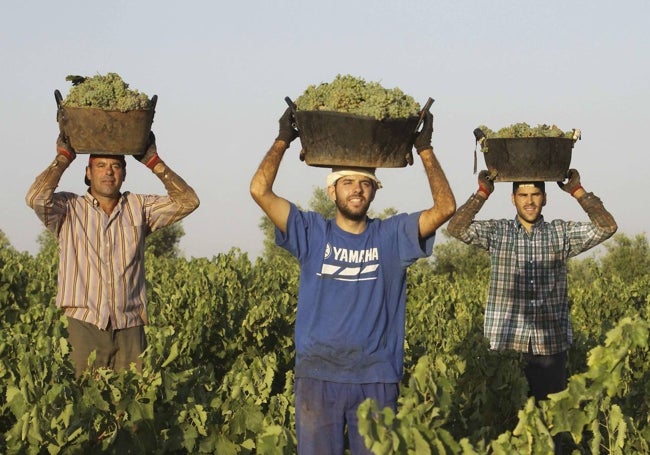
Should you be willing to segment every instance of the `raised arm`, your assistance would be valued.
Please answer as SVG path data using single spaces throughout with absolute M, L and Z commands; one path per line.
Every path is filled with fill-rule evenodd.
M 468 240 L 465 234 L 476 215 L 490 195 L 494 190 L 494 183 L 487 170 L 481 170 L 478 176 L 478 189 L 456 212 L 448 224 L 447 229 L 450 235 L 462 241 L 467 242 Z
M 36 178 L 34 182 L 29 189 L 26 196 L 26 204 L 33 209 L 39 218 L 45 223 L 54 221 L 53 213 L 57 212 L 58 208 L 53 202 L 54 191 L 58 185 L 63 173 L 69 166 L 72 161 L 76 158 L 76 154 L 74 150 L 69 144 L 63 133 L 60 133 L 56 143 L 56 156 L 52 163 L 40 174 Z
M 293 114 L 288 107 L 279 121 L 279 134 L 269 151 L 267 152 L 254 175 L 251 181 L 250 190 L 251 196 L 278 229 L 285 233 L 290 209 L 290 205 L 289 201 L 275 194 L 273 187 L 281 161 L 290 144 L 299 135 L 293 126 Z
M 433 151 L 431 141 L 433 130 L 433 116 L 429 111 L 426 116 L 422 130 L 416 137 L 414 145 L 422 161 L 428 180 L 433 200 L 433 206 L 421 212 L 419 219 L 419 233 L 421 238 L 425 238 L 431 235 L 454 214 L 456 208 L 456 204 L 454 196 L 447 179 Z
M 574 197 L 578 202 L 594 224 L 602 231 L 607 238 L 614 234 L 617 229 L 617 224 L 612 215 L 607 211 L 599 198 L 590 192 L 586 192 L 582 186 L 579 172 L 575 169 L 569 169 L 567 176 L 567 182 L 557 182 L 560 188 Z
M 200 202 L 195 190 L 170 168 L 158 155 L 154 132 L 151 132 L 147 149 L 144 154 L 138 155 L 133 155 L 135 159 L 143 164 L 151 170 L 161 181 L 165 187 L 169 197 L 175 206 L 175 210 L 173 214 L 173 221 L 167 221 L 168 223 L 180 220 L 195 210 L 199 206 Z

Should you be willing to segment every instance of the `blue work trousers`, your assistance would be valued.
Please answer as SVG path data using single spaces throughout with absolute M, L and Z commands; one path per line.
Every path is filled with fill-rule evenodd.
M 336 455 L 345 453 L 345 431 L 346 425 L 350 451 L 352 455 L 373 453 L 366 448 L 358 430 L 357 408 L 366 398 L 372 398 L 378 401 L 380 408 L 390 407 L 396 412 L 399 384 L 393 383 L 352 384 L 331 382 L 308 378 L 296 378 L 295 385 L 297 442 L 299 455 Z

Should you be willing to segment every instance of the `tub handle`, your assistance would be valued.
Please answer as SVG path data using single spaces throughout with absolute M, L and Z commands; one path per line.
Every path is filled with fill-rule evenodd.
M 296 130 L 300 131 L 297 125 L 296 116 L 297 107 L 295 103 L 290 99 L 287 95 L 284 99 L 287 104 L 291 110 L 294 116 L 294 122 L 293 120 L 292 125 Z M 304 149 L 301 149 L 299 156 L 300 161 L 305 161 L 305 153 Z
M 426 102 L 424 106 L 419 113 L 418 121 L 414 130 L 414 134 L 417 134 L 418 131 L 423 122 L 426 115 L 434 101 L 434 98 L 429 97 Z M 405 158 L 408 165 L 413 165 L 413 154 L 411 149 L 406 154 Z

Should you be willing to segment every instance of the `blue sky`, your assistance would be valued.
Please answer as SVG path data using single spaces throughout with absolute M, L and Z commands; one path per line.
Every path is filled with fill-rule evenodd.
M 133 88 L 159 97 L 153 128 L 161 157 L 196 189 L 202 201 L 199 209 L 182 222 L 186 233 L 180 247 L 188 257 L 211 257 L 236 247 L 256 257 L 263 245 L 258 225 L 262 214 L 247 192 L 251 176 L 277 134 L 277 121 L 285 108 L 284 96 L 296 99 L 308 85 L 330 81 L 338 74 L 348 74 L 401 89 L 421 102 L 432 96 L 435 121 L 434 146 L 460 206 L 477 187 L 473 172 L 474 128 L 482 123 L 495 129 L 517 122 L 557 124 L 561 129 L 581 128 L 584 138 L 574 146 L 572 165 L 580 171 L 585 188 L 599 196 L 618 221 L 619 231 L 631 235 L 645 233 L 650 222 L 645 196 L 650 163 L 645 134 L 650 128 L 650 1 L 558 1 L 534 2 L 503 0 L 488 2 L 382 1 L 260 1 L 238 2 L 188 1 L 8 1 L 0 19 L 0 113 L 4 161 L 0 204 L 3 208 L 0 227 L 15 248 L 35 253 L 42 225 L 23 200 L 28 187 L 54 156 L 56 135 L 54 89 L 67 94 L 70 84 L 64 80 L 67 74 L 93 75 L 116 71 Z M 420 162 L 410 167 L 377 171 L 384 184 L 372 207 L 376 212 L 390 206 L 409 213 L 432 204 Z M 309 167 L 298 159 L 300 144 L 296 141 L 285 155 L 275 188 L 280 195 L 306 207 L 315 187 L 324 186 L 327 169 Z M 548 201 L 544 217 L 587 220 L 578 204 L 554 185 L 547 185 Z M 163 193 L 162 184 L 137 162 L 131 161 L 124 188 L 134 192 Z M 507 183 L 497 183 L 496 191 L 479 214 L 479 218 L 510 218 L 514 213 Z M 59 190 L 84 192 L 83 175 L 87 158 L 81 154 L 62 178 Z

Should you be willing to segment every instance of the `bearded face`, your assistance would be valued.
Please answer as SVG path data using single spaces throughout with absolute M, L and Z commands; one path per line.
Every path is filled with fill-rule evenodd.
M 329 194 L 335 203 L 340 214 L 351 221 L 360 221 L 365 219 L 371 203 L 374 198 L 376 190 L 374 182 L 367 177 L 359 175 L 352 175 L 343 177 L 336 181 L 334 185 L 328 187 Z

